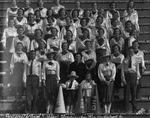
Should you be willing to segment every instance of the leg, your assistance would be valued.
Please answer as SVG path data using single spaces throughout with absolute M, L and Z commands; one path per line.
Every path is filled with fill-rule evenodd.
M 136 82 L 137 78 L 136 75 L 134 75 L 132 76 L 131 87 L 130 85 L 131 89 L 130 88 L 131 92 L 131 103 L 133 107 L 133 112 L 136 112 L 136 86 L 137 88 Z
M 129 112 L 129 105 L 130 91 L 130 79 L 133 79 L 131 78 L 130 78 L 130 74 L 128 73 L 125 74 L 126 81 L 127 85 L 126 83 L 125 90 L 125 97 L 124 95 L 125 99 L 125 108 L 126 112 Z

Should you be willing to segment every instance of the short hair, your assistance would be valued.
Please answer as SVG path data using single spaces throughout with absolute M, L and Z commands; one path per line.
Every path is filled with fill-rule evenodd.
M 119 51 L 119 53 L 121 49 L 119 45 L 118 44 L 114 44 L 112 47 L 112 53 L 114 53 L 114 49 L 117 45 Z
M 48 17 L 48 13 L 51 9 L 52 11 L 52 17 L 53 15 L 53 10 L 50 8 L 48 8 L 46 14 Z
M 41 36 L 43 36 L 43 31 L 40 29 L 36 29 L 34 32 L 35 35 L 35 32 L 40 31 L 41 32 Z
M 117 28 L 115 28 L 113 33 L 115 36 L 115 31 L 118 30 L 119 30 L 119 34 L 121 35 L 122 34 L 121 29 Z
M 59 17 L 60 15 L 60 13 L 64 10 L 66 14 L 66 9 L 65 8 L 61 8 L 58 12 Z
M 110 8 L 112 4 L 115 4 L 116 7 L 116 3 L 117 2 L 113 1 L 111 2 L 110 2 L 109 6 Z
M 77 18 L 79 15 L 79 11 L 77 9 L 73 9 L 75 10 L 72 10 L 71 15 L 72 18 L 73 16 L 73 14 L 76 10 L 77 14 Z
M 24 9 L 23 8 L 19 8 L 17 12 L 18 15 L 18 11 L 21 10 L 22 10 L 24 16 Z
M 49 16 L 48 15 L 47 20 L 50 19 L 52 19 L 53 23 L 55 21 L 53 16 Z
M 84 19 L 86 22 L 86 24 L 87 26 L 88 22 L 86 18 L 82 18 L 80 21 L 80 23 L 81 25 Z

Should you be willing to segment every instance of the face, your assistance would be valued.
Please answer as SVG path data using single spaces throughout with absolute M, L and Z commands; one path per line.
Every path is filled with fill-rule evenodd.
M 15 26 L 14 25 L 14 20 L 10 20 L 8 25 L 11 27 Z
M 65 17 L 66 13 L 65 9 L 64 11 L 63 9 L 60 13 L 61 17 Z
M 49 60 L 53 60 L 54 58 L 54 54 L 52 53 L 50 54 L 49 54 L 48 58 Z
M 57 29 L 53 28 L 51 32 L 53 36 L 57 36 Z
M 36 11 L 35 15 L 36 17 L 40 17 L 40 11 Z
M 43 3 L 44 4 L 42 0 L 40 0 L 38 4 L 39 4 L 39 7 L 43 7 Z
M 80 6 L 80 2 L 78 0 L 75 5 L 78 9 Z
M 22 28 L 21 28 L 17 29 L 17 31 L 18 35 L 22 35 L 24 33 L 24 29 Z
M 114 49 L 114 53 L 118 53 L 119 51 L 119 50 L 118 46 L 115 46 Z
M 63 43 L 62 46 L 62 50 L 65 51 L 68 49 L 68 44 L 67 43 Z
M 83 31 L 83 35 L 84 37 L 88 37 L 89 36 L 89 32 L 87 31 Z
M 114 13 L 113 15 L 113 19 L 118 19 L 119 15 L 118 17 L 118 13 Z
M 66 34 L 67 37 L 72 37 L 72 32 L 71 31 L 67 31 Z
M 97 7 L 97 3 L 94 3 L 93 6 L 93 7 L 96 11 Z
M 16 6 L 17 2 L 16 0 L 12 0 L 12 5 L 15 6 Z
M 35 59 L 36 55 L 36 53 L 35 52 L 31 52 L 30 55 L 31 60 Z
M 114 10 L 116 6 L 115 3 L 112 3 L 110 7 L 113 11 Z
M 53 23 L 53 22 L 52 18 L 48 18 L 48 22 L 51 26 Z
M 86 74 L 86 80 L 91 80 L 91 74 Z
M 40 30 L 36 30 L 35 33 L 35 37 L 37 38 L 41 38 L 41 36 L 42 34 Z
M 120 30 L 118 29 L 116 29 L 114 33 L 116 37 L 117 36 L 120 36 Z
M 112 26 L 115 27 L 117 26 L 118 22 L 119 21 L 115 20 L 112 22 Z
M 60 4 L 60 0 L 54 0 L 54 2 L 57 6 L 58 5 Z
M 90 11 L 88 9 L 85 13 L 85 17 L 90 17 Z
M 137 38 L 137 31 L 135 29 L 132 33 L 132 36 L 134 36 L 134 38 Z
M 134 53 L 133 49 L 129 49 L 129 55 L 131 58 L 134 54 Z
M 30 22 L 34 22 L 34 15 L 32 14 L 30 15 L 29 16 L 29 20 Z
M 77 18 L 78 17 L 78 13 L 75 9 L 73 12 L 74 13 L 72 13 L 74 18 Z
M 87 49 L 91 49 L 91 43 L 90 42 L 86 42 L 85 46 L 86 46 Z
M 98 12 L 99 17 L 100 16 L 103 16 L 105 11 L 103 10 L 105 9 L 100 9 Z
M 134 2 L 132 0 L 129 4 L 129 7 L 133 8 L 134 6 Z
M 96 25 L 98 25 L 98 26 L 102 24 L 103 22 L 103 18 L 102 17 L 98 17 L 96 20 Z
M 30 5 L 30 1 L 29 0 L 25 0 L 25 5 L 28 6 Z
M 67 24 L 70 24 L 71 21 L 69 17 L 68 17 L 65 19 Z
M 23 45 L 24 44 L 18 43 L 16 46 L 16 50 L 18 51 L 22 51 Z
M 129 7 L 127 10 L 128 14 L 131 14 L 132 12 L 132 8 Z
M 105 57 L 104 59 L 106 63 L 109 62 L 110 58 L 109 56 Z
M 82 20 L 81 24 L 83 27 L 87 25 L 86 22 L 85 18 L 84 20 Z
M 138 42 L 134 42 L 133 44 L 133 48 L 136 49 L 140 48 L 139 47 L 139 46 Z
M 77 62 L 81 61 L 81 55 L 79 54 L 78 53 L 75 57 L 75 59 Z
M 43 41 L 42 42 L 41 41 L 39 45 L 40 49 L 44 49 L 46 45 L 45 44 Z
M 51 8 L 49 11 L 48 9 L 48 16 L 52 16 L 53 12 Z
M 98 33 L 101 38 L 104 34 L 104 32 L 101 28 L 98 32 Z
M 23 10 L 21 9 L 19 9 L 17 13 L 19 15 L 17 16 L 22 16 L 23 14 Z

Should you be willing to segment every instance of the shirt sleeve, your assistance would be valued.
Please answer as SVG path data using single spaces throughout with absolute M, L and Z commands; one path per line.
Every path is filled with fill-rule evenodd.
M 103 76 L 102 69 L 103 67 L 101 63 L 98 68 L 98 76 L 100 80 L 101 81 L 105 81 L 104 74 Z
M 58 62 L 56 64 L 56 68 L 57 80 L 60 80 L 60 66 Z
M 112 77 L 113 81 L 115 81 L 116 71 L 116 67 L 114 63 L 112 63 L 112 74 L 111 79 Z

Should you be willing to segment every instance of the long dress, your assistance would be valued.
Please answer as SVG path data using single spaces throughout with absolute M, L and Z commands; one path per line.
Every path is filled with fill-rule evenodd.
M 110 62 L 109 61 L 108 65 L 105 63 L 100 64 L 98 68 L 98 75 L 100 80 L 103 81 L 111 81 L 107 84 L 104 82 L 103 87 L 103 98 L 104 96 L 103 100 L 103 103 L 108 104 L 106 103 L 111 103 L 113 99 L 113 92 L 114 84 L 116 73 L 116 68 L 114 63 Z M 113 78 L 112 79 L 112 80 L 109 79 Z
M 11 79 L 10 77 L 11 80 L 9 80 L 11 85 L 15 87 L 16 89 L 16 95 L 20 95 L 18 96 L 21 97 L 23 93 L 23 83 L 27 82 L 26 81 L 26 64 L 28 63 L 28 59 L 26 54 L 23 52 L 16 52 L 14 53 L 13 53 L 10 64 L 10 69 L 11 69 L 13 70 L 12 75 Z

